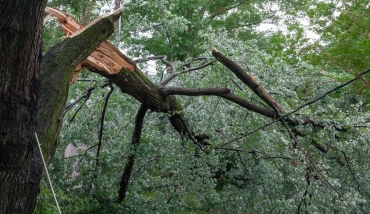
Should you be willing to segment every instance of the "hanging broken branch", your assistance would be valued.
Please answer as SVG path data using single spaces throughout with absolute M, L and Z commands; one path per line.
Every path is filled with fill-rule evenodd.
M 126 196 L 127 187 L 129 183 L 129 180 L 131 176 L 134 163 L 134 154 L 140 142 L 142 130 L 143 123 L 145 115 L 148 109 L 145 105 L 142 104 L 139 109 L 136 116 L 135 122 L 135 126 L 132 137 L 131 143 L 132 147 L 131 149 L 131 153 L 128 155 L 126 164 L 121 178 L 120 187 L 116 201 L 116 203 L 119 203 L 123 201 L 123 200 Z
M 187 88 L 169 87 L 159 87 L 158 90 L 160 92 L 158 92 L 162 97 L 166 97 L 170 95 L 181 95 L 194 96 L 209 95 L 213 95 L 226 94 L 230 93 L 230 90 L 226 88 Z
M 264 89 L 260 83 L 256 81 L 252 75 L 250 73 L 246 73 L 240 66 L 230 59 L 222 54 L 217 49 L 213 47 L 212 49 L 212 53 L 215 58 L 227 67 L 245 84 L 257 95 L 263 100 L 278 113 L 282 111 L 283 110 L 283 106 L 277 101 Z
M 190 139 L 197 145 L 203 148 L 203 146 L 195 139 L 193 134 L 186 124 L 183 114 L 181 103 L 173 95 L 178 94 L 191 96 L 208 95 L 214 95 L 228 100 L 241 106 L 246 109 L 250 110 L 273 119 L 278 118 L 274 122 L 281 120 L 287 128 L 284 118 L 298 111 L 299 109 L 287 115 L 280 117 L 278 113 L 283 110 L 283 106 L 276 101 L 253 77 L 252 75 L 247 73 L 237 64 L 220 53 L 216 49 L 212 49 L 212 54 L 221 62 L 226 66 L 246 85 L 273 109 L 269 109 L 252 103 L 234 94 L 227 88 L 196 89 L 174 88 L 165 88 L 164 85 L 170 81 L 173 77 L 165 79 L 160 85 L 154 83 L 141 72 L 134 61 L 122 53 L 110 43 L 99 40 L 99 43 L 87 44 L 89 48 L 93 45 L 100 46 L 94 50 L 94 48 L 90 48 L 87 52 L 95 51 L 91 55 L 85 54 L 85 58 L 69 59 L 72 63 L 65 72 L 69 72 L 72 68 L 77 70 L 82 68 L 86 68 L 107 78 L 121 89 L 121 91 L 130 95 L 142 103 L 136 117 L 135 128 L 132 138 L 131 143 L 133 147 L 132 153 L 127 157 L 127 162 L 123 172 L 117 202 L 121 202 L 125 197 L 134 162 L 134 153 L 138 144 L 139 144 L 144 116 L 148 109 L 158 112 L 168 113 L 171 124 L 182 136 L 187 133 Z M 68 31 L 70 37 L 63 41 L 68 41 L 76 39 L 83 35 L 85 40 L 91 39 L 92 29 L 99 33 L 103 30 L 94 28 L 95 24 L 82 28 Z M 292 126 L 300 124 L 301 118 L 295 119 L 286 119 L 287 123 Z M 318 126 L 325 124 L 316 124 L 307 117 L 306 124 L 312 124 Z M 79 68 L 76 66 L 82 61 Z M 224 149 L 227 147 L 221 147 L 218 149 Z M 70 83 L 63 82 L 68 86 Z M 89 35 L 85 32 L 91 31 Z M 70 75 L 66 77 L 63 79 L 68 79 Z M 86 45 L 86 41 L 81 43 Z M 290 131 L 290 136 L 294 137 Z M 166 60 L 163 55 L 162 59 Z M 212 63 L 208 63 L 207 66 Z M 306 105 L 314 103 L 312 102 Z
M 100 70 L 112 74 L 118 73 L 122 68 L 132 71 L 134 71 L 135 66 L 132 62 L 127 60 L 125 55 L 122 54 L 117 48 L 107 41 L 103 41 L 85 60 L 76 66 L 73 77 L 72 82 L 76 82 L 78 74 L 83 68 L 84 70 L 83 64 L 88 64 L 95 67 Z M 55 8 L 46 7 L 45 11 L 47 14 L 57 17 L 57 21 L 61 24 L 62 30 L 66 33 L 66 37 L 73 37 L 81 33 L 100 20 L 108 16 L 105 15 L 101 16 L 85 27 L 77 22 L 74 18 Z M 113 12 L 113 15 L 117 15 L 122 12 L 122 8 L 121 8 Z

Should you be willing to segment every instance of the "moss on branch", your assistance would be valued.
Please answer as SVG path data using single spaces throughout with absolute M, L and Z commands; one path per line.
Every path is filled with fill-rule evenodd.
M 66 38 L 58 44 L 50 48 L 42 59 L 40 73 L 40 92 L 38 95 L 37 131 L 41 143 L 45 158 L 49 162 L 55 151 L 59 135 L 62 125 L 63 115 L 73 71 L 78 64 L 89 56 L 94 49 L 103 41 L 107 39 L 114 31 L 114 22 L 119 18 L 120 14 L 114 14 L 110 16 L 102 18 L 79 34 L 71 38 Z

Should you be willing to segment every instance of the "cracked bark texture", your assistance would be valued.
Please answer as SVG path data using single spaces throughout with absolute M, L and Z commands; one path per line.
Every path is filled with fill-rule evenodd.
M 37 0 L 33 1 L 23 0 L 0 0 L 0 125 L 0 214 L 6 214 L 23 213 L 21 214 L 33 213 L 35 208 L 37 195 L 40 191 L 39 186 L 43 172 L 41 160 L 34 134 L 38 133 L 47 161 L 50 161 L 55 151 L 62 123 L 62 116 L 73 71 L 77 64 L 87 57 L 98 45 L 112 34 L 114 21 L 118 19 L 119 15 L 110 16 L 99 21 L 82 33 L 72 38 L 63 40 L 60 44 L 54 46 L 42 58 L 42 45 L 43 19 L 46 0 Z

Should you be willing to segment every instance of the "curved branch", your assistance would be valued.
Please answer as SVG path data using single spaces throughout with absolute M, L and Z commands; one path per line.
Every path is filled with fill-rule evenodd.
M 85 102 L 86 104 L 86 102 L 89 98 L 91 95 L 91 94 L 95 88 L 93 87 L 89 87 L 91 88 L 88 88 L 83 96 L 82 96 L 78 99 L 72 103 L 70 104 L 66 107 L 65 108 L 63 115 L 64 115 L 74 106 L 80 101 L 84 98 L 85 98 L 84 104 Z
M 208 62 L 207 62 L 200 65 L 196 67 L 191 68 L 187 70 L 185 70 L 179 73 L 180 74 L 186 73 L 189 72 L 196 70 L 197 70 L 201 69 L 210 65 L 213 65 L 214 62 L 216 62 L 216 60 Z
M 173 63 L 168 61 L 166 55 L 163 55 L 159 56 L 153 56 L 142 59 L 132 60 L 137 63 L 146 62 L 152 60 L 162 59 L 161 60 L 162 62 L 172 69 L 173 72 L 175 72 L 175 67 Z
M 196 140 L 191 132 L 188 127 L 185 121 L 181 115 L 178 116 L 180 116 L 179 118 L 181 121 L 183 125 L 185 131 L 188 135 L 188 136 L 192 141 L 195 144 L 200 147 L 201 150 L 204 151 L 204 149 L 203 145 L 202 145 Z
M 180 67 L 184 67 L 182 68 L 190 66 L 193 62 L 198 61 L 205 60 L 208 58 L 206 57 L 199 57 L 195 58 L 193 57 L 190 61 L 180 66 Z

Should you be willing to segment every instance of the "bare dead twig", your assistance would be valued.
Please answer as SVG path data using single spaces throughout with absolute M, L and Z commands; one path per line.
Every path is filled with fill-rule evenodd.
M 181 67 L 183 68 L 186 67 L 190 66 L 193 62 L 203 60 L 207 60 L 207 57 L 196 57 L 198 58 L 193 58 L 188 62 L 180 66 Z
M 308 168 L 305 176 L 306 178 L 307 185 L 304 193 L 300 202 L 298 206 L 297 212 L 298 214 L 300 213 L 300 209 L 303 202 L 304 204 L 307 208 L 306 195 L 308 194 L 308 190 L 310 186 L 310 176 L 311 170 L 312 169 Z
M 91 189 L 93 184 L 93 183 L 97 176 L 97 172 L 99 164 L 99 157 L 101 149 L 102 143 L 102 139 L 104 127 L 104 121 L 106 113 L 106 111 L 108 103 L 110 97 L 113 92 L 114 88 L 112 84 L 113 83 L 108 83 L 101 87 L 106 87 L 104 86 L 109 85 L 110 90 L 106 96 L 103 108 L 101 117 L 100 122 L 99 138 L 97 151 L 96 156 L 95 164 L 94 175 L 92 180 L 90 184 L 89 193 Z
M 166 85 L 168 83 L 180 74 L 182 74 L 193 71 L 198 70 L 199 70 L 210 65 L 214 65 L 212 64 L 216 61 L 210 61 L 212 62 L 208 62 L 198 66 L 198 67 L 191 68 L 187 70 L 179 72 L 174 72 L 165 79 L 166 80 L 161 81 L 161 85 Z
M 239 152 L 243 152 L 245 150 L 235 148 L 223 147 L 216 147 L 213 149 L 218 150 L 226 150 Z
M 82 157 L 86 156 L 87 152 L 93 148 L 99 145 L 97 144 L 94 145 L 90 147 L 84 151 L 84 154 L 71 156 L 67 157 L 62 158 L 65 159 L 66 159 L 78 157 Z M 80 163 L 79 161 L 78 164 Z
M 86 102 L 89 98 L 90 97 L 92 92 L 94 91 L 95 87 L 92 87 L 88 88 L 85 92 L 85 94 L 78 99 L 72 103 L 65 107 L 65 110 L 63 115 L 64 115 L 75 105 L 84 98 L 85 98 L 85 102 L 83 103 L 87 103 Z M 81 107 L 83 105 L 82 103 Z M 81 108 L 80 106 L 79 110 Z M 71 122 L 72 121 L 68 122 L 71 123 Z M 77 110 L 76 112 L 78 112 Z
M 245 91 L 240 87 L 242 86 L 239 86 L 236 82 L 236 81 L 231 78 L 229 78 L 236 87 L 242 91 Z
M 178 74 L 182 74 L 197 70 L 199 70 L 206 67 L 210 65 L 213 65 L 214 62 L 216 62 L 216 60 L 212 60 L 214 61 L 210 61 L 202 64 L 196 67 L 190 68 L 187 70 L 182 71 Z

